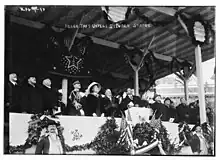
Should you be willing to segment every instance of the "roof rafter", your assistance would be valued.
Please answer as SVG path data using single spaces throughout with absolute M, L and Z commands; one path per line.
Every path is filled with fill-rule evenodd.
M 10 18 L 11 21 L 15 23 L 22 24 L 20 25 L 25 25 L 31 27 L 39 29 L 43 28 L 45 25 L 39 22 L 29 21 L 31 20 L 26 20 L 26 19 L 14 16 L 11 15 Z M 94 43 L 95 43 L 106 46 L 113 48 L 119 48 L 120 46 L 120 44 L 113 42 L 105 40 L 91 36 L 90 36 Z M 161 55 L 163 54 L 154 53 L 155 57 L 162 60 L 167 61 L 172 61 L 172 57 L 171 56 Z M 86 36 L 86 35 L 79 33 L 78 32 L 77 37 L 80 38 Z M 61 29 L 59 28 L 53 27 L 53 28 L 61 31 L 65 29 Z M 182 61 L 183 61 L 185 60 L 179 59 L 177 60 Z

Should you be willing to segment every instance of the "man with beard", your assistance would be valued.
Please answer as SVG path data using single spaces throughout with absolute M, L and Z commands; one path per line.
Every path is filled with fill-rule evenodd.
M 36 77 L 34 76 L 29 76 L 27 84 L 24 85 L 22 89 L 22 95 L 21 102 L 22 112 L 34 114 L 43 113 L 42 95 L 41 94 L 39 89 L 36 85 Z
M 52 120 L 48 120 L 47 125 L 47 127 L 48 135 L 45 136 L 41 138 L 37 145 L 36 149 L 35 154 L 65 154 L 65 150 L 62 144 L 59 135 L 58 137 L 58 133 L 57 129 L 58 123 Z

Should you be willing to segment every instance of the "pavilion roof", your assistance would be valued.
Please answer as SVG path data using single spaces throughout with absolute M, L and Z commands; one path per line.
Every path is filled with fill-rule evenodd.
M 172 21 L 170 24 L 163 26 L 148 25 L 147 27 L 139 27 L 117 28 L 112 29 L 110 28 L 88 28 L 80 29 L 77 37 L 88 36 L 92 37 L 93 41 L 98 44 L 112 48 L 119 48 L 119 45 L 124 45 L 130 47 L 134 47 L 143 50 L 147 47 L 154 36 L 154 39 L 149 49 L 160 59 L 160 63 L 169 64 L 171 60 L 170 57 L 174 57 L 182 60 L 186 60 L 192 64 L 195 62 L 195 47 L 192 43 L 191 38 L 186 33 L 184 29 L 175 17 L 175 14 L 180 7 L 158 7 L 142 6 L 138 8 L 141 14 L 142 14 L 154 21 Z M 103 13 L 100 6 L 42 6 L 46 10 L 43 12 L 18 12 L 19 6 L 9 6 L 5 8 L 10 14 L 12 21 L 16 23 L 27 25 L 37 28 L 39 28 L 40 24 L 49 24 L 58 28 L 64 28 L 68 25 L 73 25 L 78 18 L 84 13 L 83 24 L 105 24 L 106 22 L 103 16 Z M 181 8 L 181 12 L 190 17 L 194 15 L 200 14 L 204 20 L 208 21 L 210 24 L 214 25 L 215 21 L 215 7 L 206 6 L 200 7 L 194 7 L 186 6 Z M 105 66 L 106 72 L 110 72 L 116 75 L 124 75 L 133 77 L 133 69 L 127 64 L 123 58 L 119 58 L 117 62 L 109 56 L 109 61 Z M 207 44 L 202 46 L 202 61 L 206 61 L 214 57 L 215 53 L 215 43 Z M 173 73 L 167 67 L 161 66 L 154 62 L 153 66 L 156 76 L 153 78 L 157 79 Z M 145 20 L 138 18 L 136 14 L 131 14 L 126 22 L 132 26 L 136 24 L 146 24 Z M 146 69 L 142 68 L 139 73 L 140 78 L 146 78 L 148 73 L 147 73 Z M 113 52 L 112 55 L 116 56 Z M 102 56 L 107 56 L 103 54 Z

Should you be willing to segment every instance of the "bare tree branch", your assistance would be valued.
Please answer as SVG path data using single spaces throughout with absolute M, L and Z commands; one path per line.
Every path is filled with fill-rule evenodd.
M 195 71 L 196 69 L 196 63 L 194 63 L 191 69 L 187 75 L 187 79 L 190 78 Z
M 69 48 L 69 52 L 70 51 L 74 43 L 75 39 L 76 36 L 79 30 L 79 26 L 74 33 L 70 44 L 68 50 Z M 83 13 L 79 22 L 80 25 L 84 17 L 85 13 Z
M 156 36 L 153 36 L 151 41 L 150 42 L 148 46 L 144 51 L 144 55 L 143 55 L 141 60 L 137 68 L 138 70 L 143 66 L 143 62 L 145 57 L 149 52 L 148 50 L 150 47 L 155 37 Z
M 126 54 L 126 56 L 128 60 L 129 64 L 132 68 L 134 71 L 138 70 L 138 67 L 132 64 L 131 61 L 130 57 Z
M 183 81 L 179 79 L 175 79 L 176 81 L 183 85 L 184 85 L 184 82 Z
M 182 73 L 177 72 L 175 73 L 174 74 L 183 81 L 185 78 L 184 79 L 183 75 L 180 74 Z

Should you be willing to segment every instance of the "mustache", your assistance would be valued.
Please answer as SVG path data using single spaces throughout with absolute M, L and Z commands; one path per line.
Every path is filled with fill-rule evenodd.
M 56 130 L 56 128 L 52 128 L 49 130 Z

